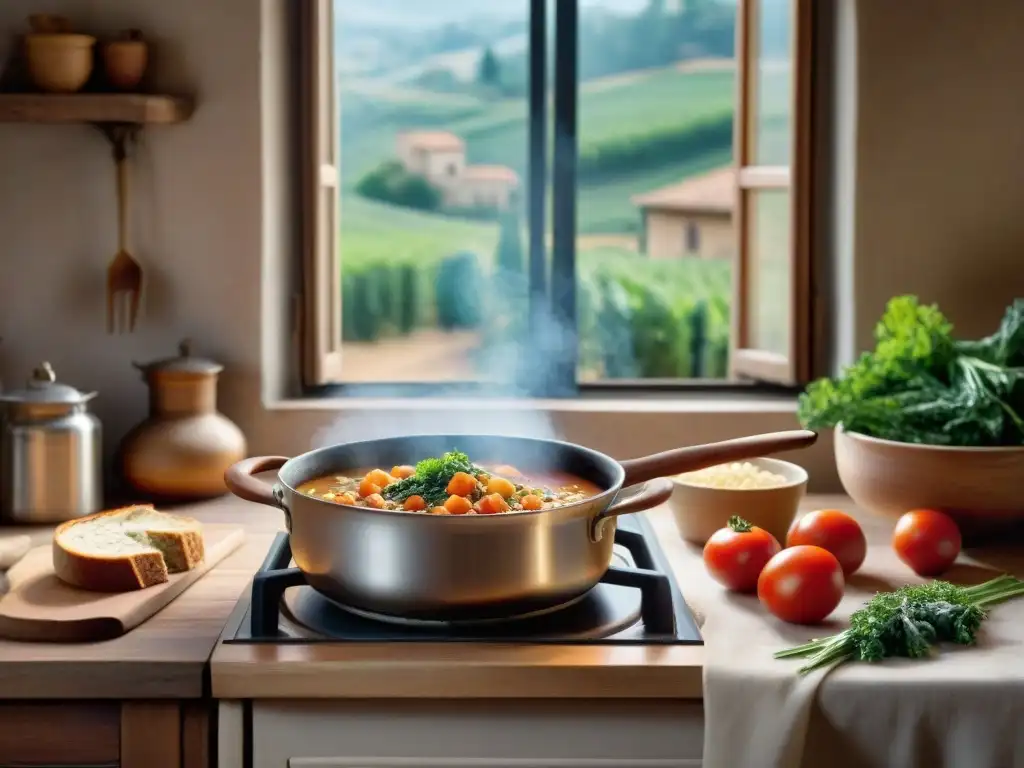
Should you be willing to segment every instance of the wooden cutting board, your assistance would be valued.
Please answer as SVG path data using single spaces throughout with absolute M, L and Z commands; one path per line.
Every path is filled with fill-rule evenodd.
M 86 642 L 106 640 L 122 635 L 159 611 L 241 545 L 245 537 L 242 527 L 227 525 L 204 525 L 205 560 L 192 571 L 171 575 L 168 583 L 130 592 L 106 593 L 83 590 L 60 581 L 52 569 L 52 544 L 33 548 L 6 573 L 10 591 L 0 599 L 0 637 L 14 640 L 52 642 Z

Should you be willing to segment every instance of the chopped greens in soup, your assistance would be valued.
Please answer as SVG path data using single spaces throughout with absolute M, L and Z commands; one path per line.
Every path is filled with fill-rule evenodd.
M 438 458 L 423 459 L 416 466 L 406 465 L 393 466 L 389 471 L 379 468 L 323 477 L 304 483 L 298 489 L 300 493 L 343 505 L 444 515 L 487 514 L 542 510 L 572 504 L 600 493 L 602 489 L 586 480 L 564 473 L 551 473 L 526 475 L 510 465 L 476 465 L 465 453 L 451 451 Z

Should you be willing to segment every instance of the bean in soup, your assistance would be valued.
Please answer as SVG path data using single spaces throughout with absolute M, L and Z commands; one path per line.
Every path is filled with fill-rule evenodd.
M 439 458 L 426 459 L 415 465 L 399 465 L 389 469 L 352 470 L 339 475 L 321 477 L 301 484 L 298 492 L 341 505 L 444 515 L 497 514 L 548 509 L 572 504 L 600 493 L 602 489 L 593 483 L 567 473 L 532 473 L 528 475 L 507 464 L 474 464 L 465 453 L 452 451 Z

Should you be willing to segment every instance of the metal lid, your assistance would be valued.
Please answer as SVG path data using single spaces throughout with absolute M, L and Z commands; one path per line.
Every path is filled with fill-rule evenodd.
M 202 376 L 211 376 L 220 373 L 223 369 L 222 365 L 213 361 L 192 355 L 192 341 L 184 338 L 179 345 L 179 356 L 161 359 L 146 364 L 132 363 L 135 367 L 147 374 L 180 374 Z
M 32 377 L 28 380 L 24 389 L 7 392 L 0 395 L 0 402 L 11 403 L 42 404 L 60 404 L 75 405 L 84 403 L 96 396 L 96 392 L 84 393 L 69 385 L 57 382 L 54 370 L 49 362 L 44 362 L 33 371 Z

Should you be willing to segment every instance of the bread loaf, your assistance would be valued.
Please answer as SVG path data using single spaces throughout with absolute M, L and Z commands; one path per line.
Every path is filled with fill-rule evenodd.
M 168 581 L 169 574 L 191 570 L 204 559 L 204 545 L 201 524 L 193 519 L 160 512 L 151 505 L 136 505 L 107 511 L 64 523 L 56 529 L 53 542 L 53 564 L 56 575 L 66 583 L 89 590 L 108 592 L 131 591 L 156 585 Z

